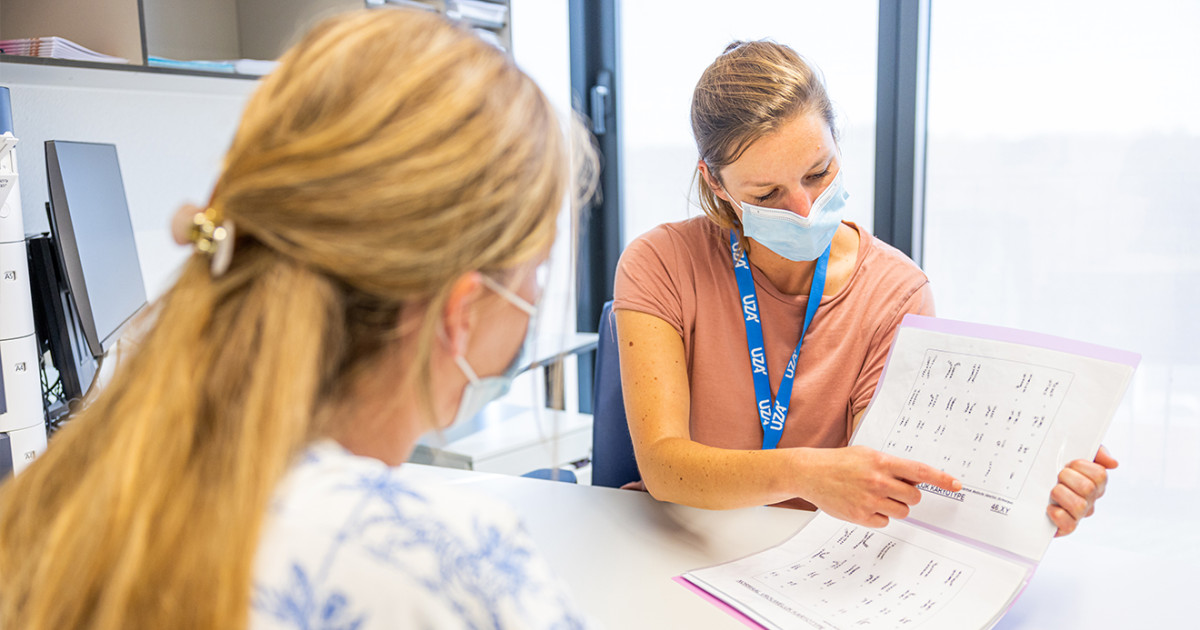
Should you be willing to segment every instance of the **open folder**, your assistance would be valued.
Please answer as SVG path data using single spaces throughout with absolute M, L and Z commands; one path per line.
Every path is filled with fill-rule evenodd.
M 733 562 L 689 572 L 681 578 L 753 621 L 767 628 L 907 628 L 959 630 L 992 627 L 1011 606 L 1032 576 L 1056 530 L 1045 511 L 1059 472 L 1069 461 L 1093 457 L 1140 359 L 1132 353 L 1022 331 L 909 315 L 902 321 L 871 405 L 851 442 L 925 463 L 955 475 L 964 485 L 959 493 L 921 485 L 923 496 L 907 518 L 878 529 L 864 528 L 821 513 L 790 539 L 777 546 Z

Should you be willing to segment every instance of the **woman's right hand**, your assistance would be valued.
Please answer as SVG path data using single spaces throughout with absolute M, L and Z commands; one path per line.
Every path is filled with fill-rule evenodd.
M 865 446 L 851 446 L 837 449 L 812 448 L 804 450 L 809 463 L 806 476 L 806 492 L 801 496 L 829 514 L 843 520 L 870 527 L 882 527 L 887 525 L 890 518 L 906 518 L 911 506 L 920 502 L 921 492 L 916 486 L 924 482 L 954 492 L 961 490 L 962 484 L 952 476 L 926 464 L 889 455 Z

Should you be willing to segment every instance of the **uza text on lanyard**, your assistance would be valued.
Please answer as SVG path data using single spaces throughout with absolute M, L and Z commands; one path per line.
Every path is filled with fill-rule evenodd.
M 806 333 L 822 298 L 831 246 L 826 248 L 817 261 L 807 303 L 805 317 L 799 340 L 786 368 L 774 401 L 772 401 L 759 308 L 752 274 L 746 254 L 742 249 L 735 233 L 730 231 L 730 243 L 735 275 L 741 298 L 746 334 L 750 355 L 753 379 L 759 415 L 764 434 L 762 448 L 766 450 L 775 448 L 780 440 L 787 415 L 799 353 Z

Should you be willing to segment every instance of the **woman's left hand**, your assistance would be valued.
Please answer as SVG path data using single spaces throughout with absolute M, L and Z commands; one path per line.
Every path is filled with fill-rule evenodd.
M 1093 514 L 1096 500 L 1104 494 L 1107 481 L 1107 470 L 1115 469 L 1119 463 L 1110 455 L 1105 447 L 1101 445 L 1093 461 L 1076 460 L 1069 463 L 1059 474 L 1058 483 L 1051 492 L 1051 503 L 1047 509 L 1048 516 L 1057 527 L 1056 537 L 1072 533 L 1083 518 Z

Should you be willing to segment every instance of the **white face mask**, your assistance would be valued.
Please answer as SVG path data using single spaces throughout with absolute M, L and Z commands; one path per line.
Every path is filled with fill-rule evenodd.
M 533 321 L 537 311 L 536 307 L 512 291 L 486 276 L 481 276 L 483 284 L 529 315 L 524 342 L 506 369 L 499 375 L 480 378 L 462 355 L 457 355 L 453 358 L 460 369 L 469 381 L 465 388 L 453 423 L 456 424 L 474 416 L 487 404 L 507 393 L 515 376 L 525 367 L 531 350 L 534 330 Z
M 743 213 L 742 220 L 743 234 L 761 244 L 782 257 L 795 262 L 816 260 L 828 248 L 841 221 L 848 193 L 843 188 L 841 170 L 812 205 L 808 216 L 804 217 L 789 210 L 759 207 L 746 203 L 738 204 Z

